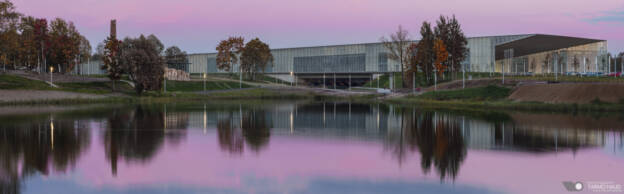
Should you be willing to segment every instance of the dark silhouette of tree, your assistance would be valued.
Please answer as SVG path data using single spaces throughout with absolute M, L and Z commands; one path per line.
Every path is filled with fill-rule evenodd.
M 142 35 L 137 38 L 125 38 L 123 42 L 121 59 L 121 63 L 124 67 L 123 69 L 128 73 L 130 78 L 135 84 L 135 91 L 140 95 L 145 90 L 160 90 L 163 84 L 164 74 L 164 61 L 160 54 L 159 49 L 153 40 L 147 39 Z

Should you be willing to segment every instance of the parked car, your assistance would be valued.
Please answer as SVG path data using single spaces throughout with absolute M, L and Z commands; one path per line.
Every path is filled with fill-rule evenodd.
M 566 72 L 566 75 L 571 76 L 576 76 L 581 75 L 577 72 Z
M 622 76 L 622 72 L 613 72 L 607 75 L 610 77 L 621 77 Z

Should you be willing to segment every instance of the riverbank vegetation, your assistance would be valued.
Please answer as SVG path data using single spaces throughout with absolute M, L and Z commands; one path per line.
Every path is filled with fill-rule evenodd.
M 78 31 L 73 22 L 65 20 L 61 18 L 55 18 L 49 22 L 44 18 L 36 18 L 32 16 L 26 16 L 18 11 L 12 2 L 6 0 L 0 2 L 0 63 L 2 70 L 11 69 L 25 69 L 38 72 L 44 72 L 48 70 L 56 72 L 65 73 L 73 71 L 77 64 L 87 60 L 90 56 L 91 50 L 91 46 L 88 40 L 82 35 Z

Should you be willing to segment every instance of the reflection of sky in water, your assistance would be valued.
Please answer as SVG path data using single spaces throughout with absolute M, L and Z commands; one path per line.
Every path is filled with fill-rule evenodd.
M 380 143 L 354 140 L 346 141 L 286 136 L 273 137 L 267 148 L 258 153 L 246 152 L 241 155 L 231 155 L 223 152 L 216 141 L 215 129 L 210 129 L 206 135 L 200 130 L 190 129 L 190 134 L 184 142 L 174 147 L 166 145 L 150 162 L 142 164 L 130 162 L 120 162 L 116 177 L 112 176 L 109 163 L 105 161 L 101 142 L 95 141 L 79 163 L 71 176 L 59 179 L 54 175 L 47 178 L 35 178 L 25 183 L 27 193 L 37 193 L 40 186 L 50 189 L 58 188 L 74 190 L 80 193 L 118 193 L 175 193 L 179 192 L 202 193 L 246 193 L 250 192 L 267 193 L 301 192 L 306 193 L 377 193 L 381 191 L 391 191 L 395 193 L 412 193 L 418 191 L 430 191 L 436 193 L 482 193 L 490 191 L 517 193 L 533 192 L 562 193 L 561 181 L 568 180 L 611 180 L 618 182 L 624 181 L 623 176 L 612 173 L 624 171 L 622 160 L 609 157 L 596 149 L 581 150 L 575 153 L 569 151 L 549 154 L 540 154 L 504 151 L 469 150 L 466 160 L 462 164 L 456 180 L 441 182 L 435 171 L 425 174 L 420 167 L 420 156 L 416 153 L 409 156 L 400 166 L 395 158 L 387 153 Z M 66 185 L 61 187 L 55 184 Z M 527 188 L 527 184 L 533 187 Z
M 500 193 L 500 191 L 495 192 L 485 188 L 481 188 L 468 185 L 453 184 L 442 184 L 434 182 L 422 182 L 390 181 L 344 180 L 329 178 L 313 178 L 304 185 L 298 185 L 296 178 L 284 183 L 277 183 L 273 180 L 245 177 L 240 188 L 229 188 L 207 187 L 189 185 L 173 184 L 163 184 L 133 185 L 125 187 L 95 187 L 91 185 L 85 185 L 77 184 L 73 181 L 68 179 L 48 179 L 41 177 L 37 177 L 25 182 L 30 188 L 23 193 L 90 193 L 97 194 L 120 193 L 154 194 L 165 193 L 271 193 L 307 193 L 314 194 L 351 193 L 368 194 L 386 193 L 388 192 L 400 194 L 417 193 L 456 193 L 477 194 Z
M 624 158 L 624 132 L 608 132 L 605 138 L 605 144 L 603 148 L 603 151 L 607 153 L 609 155 L 613 155 L 622 158 Z
M 259 109 L 240 111 L 239 107 L 228 111 L 186 112 L 169 107 L 168 112 L 143 107 L 111 111 L 111 116 L 91 118 L 87 121 L 64 120 L 60 117 L 55 119 L 55 136 L 47 134 L 47 128 L 22 126 L 23 130 L 5 129 L 3 135 L 25 141 L 43 141 L 35 147 L 12 141 L 26 155 L 47 153 L 56 160 L 45 163 L 61 163 L 60 167 L 71 166 L 67 170 L 55 171 L 52 166 L 48 175 L 42 176 L 38 173 L 23 177 L 22 193 L 271 193 L 410 193 L 418 192 L 435 193 L 485 193 L 489 192 L 528 193 L 566 193 L 560 181 L 612 181 L 624 184 L 624 175 L 614 172 L 624 172 L 622 140 L 622 133 L 569 128 L 547 129 L 538 122 L 517 124 L 518 120 L 527 119 L 536 120 L 528 115 L 496 116 L 494 120 L 486 116 L 468 118 L 447 113 L 418 112 L 414 109 L 400 110 L 395 107 L 386 107 L 344 104 L 339 106 L 280 107 L 279 111 Z M 0 143 L 0 152 L 7 155 L 12 146 Z M 54 148 L 50 149 L 47 142 L 38 139 L 54 140 Z M 0 163 L 11 164 L 12 160 L 3 161 L 0 157 Z M 62 160 L 65 155 L 77 160 Z M 70 149 L 78 144 L 82 149 Z M 45 165 L 35 170 L 45 171 Z M 35 162 L 43 158 L 30 158 Z M 86 133 L 70 133 L 79 130 Z M 8 165 L 8 169 L 20 167 Z

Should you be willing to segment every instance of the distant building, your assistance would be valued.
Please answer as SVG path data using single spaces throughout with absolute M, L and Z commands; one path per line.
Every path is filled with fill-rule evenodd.
M 501 72 L 517 74 L 530 73 L 603 72 L 607 71 L 607 41 L 603 40 L 539 34 L 474 37 L 468 38 L 469 53 L 462 63 L 468 72 Z M 275 59 L 273 66 L 269 66 L 265 71 L 269 75 L 290 81 L 295 77 L 299 78 L 314 77 L 318 78 L 323 75 L 331 81 L 333 75 L 343 79 L 348 75 L 358 78 L 367 78 L 389 72 L 400 72 L 399 64 L 387 57 L 387 52 L 381 43 L 358 44 L 289 48 L 271 49 Z M 189 73 L 227 73 L 216 68 L 216 53 L 189 54 Z M 233 72 L 239 72 L 236 64 L 232 69 Z

